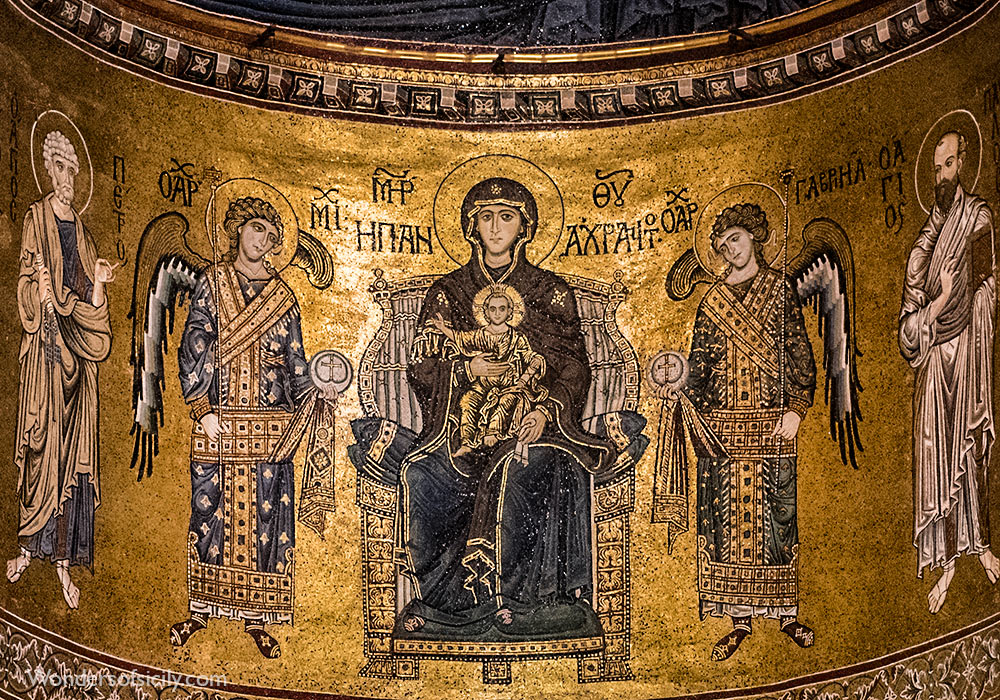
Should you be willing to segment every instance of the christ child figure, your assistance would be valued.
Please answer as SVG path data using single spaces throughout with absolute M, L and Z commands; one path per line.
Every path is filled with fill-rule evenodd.
M 545 358 L 533 351 L 526 336 L 515 328 L 523 316 L 523 304 L 518 293 L 507 285 L 491 285 L 480 292 L 474 301 L 474 314 L 481 327 L 471 331 L 457 331 L 440 316 L 430 319 L 431 326 L 446 337 L 458 354 L 470 359 L 480 355 L 507 366 L 492 376 L 476 377 L 460 399 L 459 437 L 460 445 L 454 456 L 463 456 L 480 447 L 493 447 L 501 441 L 516 436 L 524 417 L 548 398 L 548 391 L 538 384 L 545 373 Z

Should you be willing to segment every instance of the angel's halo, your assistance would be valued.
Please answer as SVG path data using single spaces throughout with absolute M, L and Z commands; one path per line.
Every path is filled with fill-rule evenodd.
M 723 278 L 728 268 L 728 263 L 713 249 L 711 239 L 711 230 L 716 218 L 725 208 L 740 204 L 754 203 L 761 207 L 766 214 L 769 233 L 764 245 L 764 258 L 770 264 L 774 264 L 782 250 L 786 211 L 786 203 L 776 189 L 763 183 L 749 182 L 730 186 L 722 190 L 712 197 L 702 210 L 697 223 L 694 238 L 694 252 L 700 266 L 718 279 Z
M 293 207 L 285 196 L 274 186 L 254 177 L 231 178 L 218 185 L 213 191 L 206 208 L 205 221 L 207 234 L 205 242 L 210 248 L 205 259 L 218 261 L 228 249 L 227 235 L 223 229 L 225 210 L 217 209 L 216 201 L 227 201 L 226 207 L 235 200 L 247 197 L 255 197 L 268 202 L 275 208 L 283 225 L 283 240 L 279 253 L 269 255 L 269 261 L 275 271 L 280 272 L 286 268 L 294 257 L 298 246 L 299 223 Z M 197 250 L 200 255 L 204 251 Z

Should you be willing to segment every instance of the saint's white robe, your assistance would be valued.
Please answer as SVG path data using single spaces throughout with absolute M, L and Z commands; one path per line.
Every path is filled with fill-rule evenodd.
M 991 212 L 983 199 L 963 192 L 959 185 L 953 204 L 946 213 L 935 207 L 919 235 L 909 256 L 899 324 L 899 342 L 902 355 L 916 371 L 913 408 L 914 544 L 918 551 L 918 571 L 943 565 L 962 554 L 979 555 L 989 547 L 985 471 L 995 434 L 992 406 L 992 355 L 996 298 Z M 936 319 L 930 317 L 929 304 L 941 294 L 940 271 L 949 260 L 958 258 L 959 265 L 951 296 Z

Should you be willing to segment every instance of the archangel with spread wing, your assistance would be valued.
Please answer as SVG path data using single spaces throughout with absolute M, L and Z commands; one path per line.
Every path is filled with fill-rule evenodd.
M 817 372 L 801 306 L 808 301 L 819 317 L 832 437 L 839 443 L 841 460 L 856 467 L 857 452 L 862 449 L 859 436 L 857 357 L 853 315 L 854 266 L 850 245 L 841 227 L 826 219 L 815 219 L 804 229 L 805 246 L 796 258 L 787 260 L 785 246 L 771 230 L 767 214 L 783 213 L 784 203 L 770 213 L 757 203 L 741 201 L 719 208 L 704 239 L 704 250 L 689 250 L 671 267 L 666 280 L 668 294 L 674 301 L 687 298 L 699 282 L 711 285 L 698 306 L 688 366 L 678 382 L 661 386 L 665 402 L 654 496 L 654 522 L 667 522 L 674 532 L 687 530 L 687 480 L 684 439 L 688 434 L 698 457 L 697 476 L 698 593 L 700 615 L 732 618 L 733 629 L 713 647 L 712 658 L 719 661 L 729 658 L 751 632 L 753 617 L 778 619 L 781 630 L 802 648 L 813 645 L 814 632 L 798 620 L 797 433 L 813 402 Z M 657 513 L 657 503 L 674 505 Z
M 292 622 L 295 529 L 293 456 L 307 426 L 315 426 L 314 416 L 336 403 L 336 390 L 313 386 L 303 346 L 300 313 L 295 294 L 279 273 L 289 263 L 305 269 L 313 286 L 324 289 L 332 280 L 332 261 L 324 246 L 299 229 L 291 207 L 277 191 L 251 180 L 225 191 L 232 180 L 217 189 L 209 206 L 208 229 L 214 232 L 209 256 L 199 254 L 189 235 L 188 221 L 176 211 L 157 217 L 146 227 L 138 250 L 131 316 L 133 323 L 132 361 L 135 447 L 132 460 L 140 479 L 150 476 L 158 448 L 157 427 L 163 423 L 164 354 L 178 301 L 191 301 L 178 352 L 179 384 L 192 418 L 190 449 L 191 512 L 187 546 L 189 617 L 171 628 L 171 643 L 181 647 L 214 616 L 244 621 L 246 631 L 265 658 L 277 658 L 280 649 L 263 625 Z M 213 205 L 229 194 L 224 216 L 216 220 Z

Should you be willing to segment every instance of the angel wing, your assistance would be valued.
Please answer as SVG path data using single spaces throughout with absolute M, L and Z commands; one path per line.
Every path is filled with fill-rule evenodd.
M 855 316 L 855 270 L 851 245 L 844 230 L 833 220 L 826 218 L 815 218 L 803 229 L 804 247 L 788 265 L 787 272 L 803 303 L 809 303 L 818 316 L 820 334 L 824 342 L 825 397 L 830 409 L 830 434 L 839 444 L 842 461 L 857 468 L 857 452 L 863 450 L 858 428 L 861 418 L 858 395 L 862 390 L 858 377 L 856 361 L 862 354 L 857 346 Z M 700 265 L 693 249 L 688 249 L 670 268 L 664 281 L 669 299 L 680 301 L 688 298 L 700 283 L 710 284 L 714 277 Z
M 671 267 L 667 274 L 665 282 L 666 290 L 669 298 L 674 301 L 681 301 L 689 297 L 699 283 L 711 284 L 714 280 L 711 274 L 702 268 L 693 249 L 688 249 Z
M 133 322 L 130 362 L 133 367 L 133 404 L 134 418 L 131 433 L 134 437 L 132 467 L 138 466 L 137 481 L 152 474 L 154 457 L 158 454 L 158 428 L 163 425 L 164 356 L 167 351 L 167 338 L 173 331 L 175 314 L 178 303 L 183 304 L 193 291 L 199 278 L 210 263 L 189 244 L 190 228 L 187 219 L 178 212 L 168 212 L 157 217 L 148 224 L 141 237 L 135 267 L 132 303 L 128 316 Z M 300 229 L 296 251 L 291 263 L 305 272 L 310 283 L 319 290 L 329 287 L 333 280 L 334 272 L 332 256 L 320 240 Z
M 331 254 L 321 241 L 304 230 L 298 229 L 298 242 L 295 254 L 290 264 L 303 270 L 312 286 L 321 290 L 326 289 L 331 285 L 334 278 L 334 267 Z
M 187 219 L 178 212 L 168 212 L 157 217 L 148 224 L 141 237 L 136 259 L 132 302 L 128 316 L 132 321 L 132 340 L 130 362 L 133 368 L 133 384 L 132 389 L 134 420 L 131 433 L 135 438 L 131 465 L 138 468 L 137 480 L 152 474 L 153 459 L 158 453 L 158 429 L 163 423 L 164 353 L 167 349 L 167 335 L 173 332 L 175 311 L 178 301 L 182 304 L 194 289 L 197 281 L 209 262 L 192 250 L 187 239 L 190 229 Z
M 830 410 L 830 435 L 838 442 L 842 461 L 857 468 L 856 451 L 864 451 L 857 428 L 861 418 L 858 395 L 862 390 L 857 371 L 857 358 L 862 354 L 857 346 L 855 315 L 855 272 L 852 248 L 845 232 L 833 219 L 815 218 L 803 230 L 804 246 L 801 252 L 789 262 L 787 273 L 803 304 L 810 303 L 818 318 L 820 335 L 824 344 L 825 398 Z

